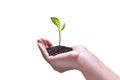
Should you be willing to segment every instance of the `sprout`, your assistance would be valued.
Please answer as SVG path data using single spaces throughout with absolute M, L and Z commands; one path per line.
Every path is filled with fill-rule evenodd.
M 51 17 L 52 22 L 57 26 L 59 34 L 59 47 L 61 44 L 61 31 L 64 30 L 65 26 L 65 23 L 61 25 L 61 24 L 59 19 L 55 17 Z

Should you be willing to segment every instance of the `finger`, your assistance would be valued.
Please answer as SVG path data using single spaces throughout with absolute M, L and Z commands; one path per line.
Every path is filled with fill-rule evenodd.
M 43 42 L 43 38 L 41 38 L 36 41 L 39 43 Z
M 47 48 L 51 46 L 50 41 L 49 41 L 46 39 L 41 38 L 38 42 L 41 43 Z
M 46 39 L 40 38 L 42 39 L 37 40 L 37 42 L 42 44 L 43 45 L 47 48 L 50 47 L 48 45 L 50 44 L 48 44 Z
M 46 39 L 42 39 L 43 42 L 45 47 L 48 48 L 47 40 Z
M 41 38 L 37 40 L 37 43 L 42 43 L 40 44 L 44 45 L 44 42 L 42 38 Z
M 38 43 L 43 43 L 41 44 L 45 45 L 46 48 L 51 47 L 53 46 L 51 42 L 49 40 L 41 38 L 42 39 L 37 40 Z
M 46 43 L 48 47 L 52 47 L 53 46 L 51 42 L 49 40 L 45 40 Z
M 40 43 L 37 44 L 41 52 L 43 57 L 44 57 L 47 62 L 48 60 L 48 58 L 49 56 L 47 52 L 45 47 Z

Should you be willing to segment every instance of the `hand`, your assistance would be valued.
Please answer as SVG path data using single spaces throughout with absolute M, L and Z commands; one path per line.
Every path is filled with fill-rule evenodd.
M 53 46 L 51 42 L 49 40 L 45 39 L 42 39 L 42 38 L 38 40 L 38 46 L 44 58 L 53 68 L 55 70 L 59 72 L 63 72 L 68 70 L 77 69 L 81 71 L 82 71 L 82 67 L 83 69 L 85 64 L 86 67 L 86 63 L 88 66 L 88 64 L 92 65 L 90 64 L 94 62 L 92 61 L 95 57 L 94 58 L 92 54 L 88 54 L 90 53 L 85 47 L 78 45 L 80 46 L 75 46 L 71 47 L 73 48 L 73 51 L 68 52 L 56 55 L 57 56 L 49 56 L 47 51 L 46 48 L 51 47 Z
M 77 67 L 77 59 L 79 58 L 77 58 L 79 54 L 79 52 L 78 54 L 79 50 L 80 50 L 84 47 L 76 46 L 72 47 L 73 49 L 74 50 L 66 53 L 59 54 L 55 56 L 49 56 L 47 50 L 46 52 L 46 48 L 51 47 L 52 47 L 52 46 L 51 42 L 45 39 L 39 39 L 38 42 L 38 46 L 43 56 L 48 63 L 52 66 L 54 70 L 61 72 L 63 72 L 69 70 L 76 69 Z
M 73 49 L 73 51 L 68 52 L 56 55 L 57 56 L 49 56 L 46 50 L 46 48 L 51 47 L 53 46 L 49 40 L 43 39 L 39 39 L 38 42 L 38 46 L 44 58 L 53 68 L 55 70 L 59 72 L 63 72 L 69 70 L 76 69 L 82 72 L 83 75 L 85 76 L 86 80 L 120 80 L 119 76 L 114 73 L 106 66 L 94 55 L 90 52 L 84 47 L 79 45 L 80 46 L 76 46 L 72 47 Z

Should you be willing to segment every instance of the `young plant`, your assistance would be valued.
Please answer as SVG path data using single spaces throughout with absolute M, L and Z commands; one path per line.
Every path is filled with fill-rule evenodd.
M 52 22 L 57 26 L 59 34 L 59 47 L 61 44 L 61 31 L 63 31 L 65 27 L 65 23 L 61 25 L 61 23 L 59 19 L 55 17 L 51 17 Z
M 65 53 L 69 51 L 72 51 L 73 50 L 72 47 L 61 46 L 61 31 L 63 31 L 65 27 L 65 23 L 63 24 L 62 25 L 59 19 L 55 17 L 51 17 L 51 21 L 56 25 L 59 33 L 59 45 L 51 47 L 46 48 L 46 49 L 49 54 L 49 56 L 54 56 L 58 54 Z

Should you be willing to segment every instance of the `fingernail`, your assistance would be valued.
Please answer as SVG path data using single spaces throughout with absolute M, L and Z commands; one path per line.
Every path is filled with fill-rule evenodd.
M 37 43 L 39 43 L 39 39 L 38 38 Z

